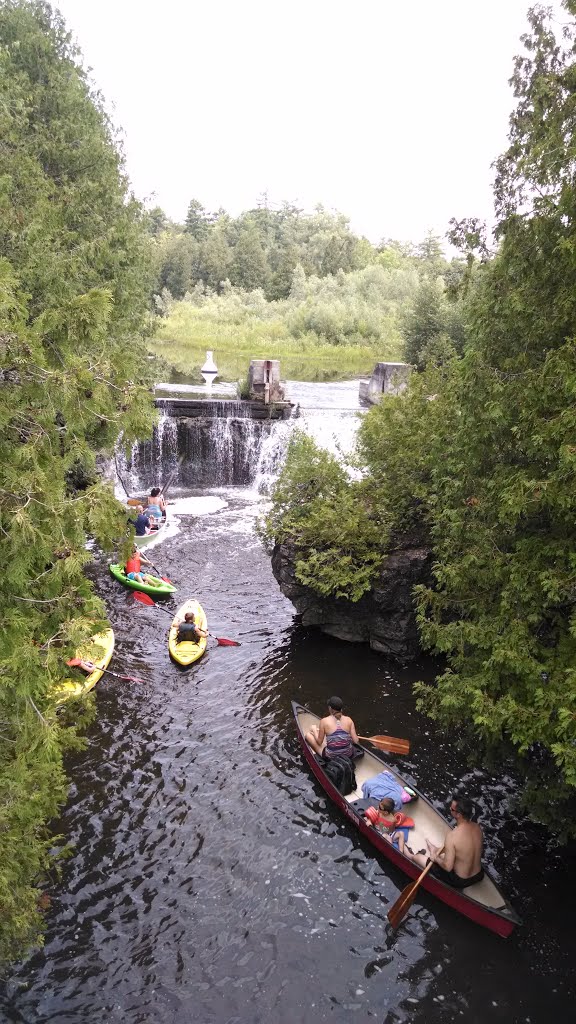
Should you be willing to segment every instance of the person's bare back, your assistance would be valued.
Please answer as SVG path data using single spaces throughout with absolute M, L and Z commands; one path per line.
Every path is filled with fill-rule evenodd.
M 470 821 L 461 821 L 447 837 L 445 845 L 445 860 L 460 878 L 469 878 L 480 872 L 483 847 L 482 831 L 479 825 Z M 450 854 L 453 848 L 453 862 Z

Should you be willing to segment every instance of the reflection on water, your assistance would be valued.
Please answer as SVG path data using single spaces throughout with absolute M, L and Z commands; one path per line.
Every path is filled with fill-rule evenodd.
M 538 1022 L 571 1019 L 574 974 L 569 896 L 574 887 L 566 856 L 545 857 L 541 850 L 543 832 L 516 817 L 510 807 L 514 782 L 469 766 L 464 755 L 417 713 L 409 690 L 412 678 L 432 676 L 427 663 L 400 672 L 364 646 L 358 648 L 302 629 L 271 575 L 269 561 L 251 530 L 258 496 L 242 488 L 206 492 L 215 504 L 195 507 L 193 517 L 180 505 L 176 536 L 158 545 L 153 556 L 179 588 L 168 609 L 194 594 L 201 599 L 212 633 L 242 641 L 240 648 L 211 646 L 201 661 L 185 672 L 169 661 L 166 645 L 167 615 L 138 603 L 110 577 L 102 560 L 93 570 L 118 637 L 113 668 L 144 676 L 142 687 L 110 678 L 95 691 L 98 715 L 89 732 L 87 750 L 70 757 L 71 797 L 55 829 L 72 839 L 76 850 L 55 882 L 46 947 L 10 974 L 1 997 L 2 1021 L 66 1024 L 104 1019 L 110 1024 L 176 1024 L 364 1022 Z M 391 933 L 385 915 L 406 879 L 371 849 L 325 797 L 304 764 L 296 740 L 289 703 L 295 699 L 319 711 L 332 692 L 341 694 L 363 734 L 387 732 L 411 739 L 412 754 L 396 763 L 442 806 L 455 784 L 462 784 L 481 807 L 490 861 L 525 924 L 510 940 L 499 940 L 423 893 L 398 934 Z

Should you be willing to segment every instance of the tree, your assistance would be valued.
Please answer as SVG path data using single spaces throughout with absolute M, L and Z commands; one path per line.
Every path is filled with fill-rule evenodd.
M 230 279 L 234 285 L 246 290 L 253 290 L 259 288 L 267 289 L 269 273 L 265 250 L 262 245 L 257 228 L 254 224 L 249 223 L 242 228 L 234 247 L 230 271 Z
M 553 799 L 566 832 L 576 832 L 576 592 L 574 584 L 574 551 L 576 544 L 576 467 L 574 386 L 576 379 L 576 190 L 573 177 L 576 4 L 569 0 L 564 5 L 571 17 L 560 43 L 544 8 L 529 12 L 531 32 L 524 37 L 527 55 L 516 58 L 513 84 L 518 103 L 510 122 L 510 147 L 496 163 L 495 200 L 500 251 L 477 272 L 469 298 L 470 348 L 458 369 L 457 404 L 459 412 L 444 451 L 431 465 L 430 521 L 437 562 L 435 587 L 419 592 L 419 603 L 423 637 L 430 646 L 448 656 L 448 667 L 433 690 L 420 689 L 424 707 L 447 726 L 467 724 L 489 743 L 504 738 L 526 756 L 537 746 L 546 752 L 536 790 L 530 789 L 530 810 L 547 814 Z M 476 222 L 460 227 L 462 237 L 483 242 Z
M 411 307 L 405 315 L 402 325 L 402 332 L 404 339 L 404 360 L 422 370 L 433 348 L 439 350 L 436 340 L 440 338 L 447 339 L 453 352 L 462 353 L 465 336 L 465 331 L 462 307 L 447 300 L 442 282 L 424 277 L 421 281 Z M 441 347 L 445 348 L 444 340 Z
M 0 660 L 0 715 L 3 733 L 0 748 L 0 959 L 15 958 L 40 938 L 42 927 L 38 891 L 53 843 L 47 825 L 67 796 L 67 783 L 62 764 L 63 751 L 79 745 L 78 729 L 90 714 L 80 708 L 57 715 L 52 689 L 68 672 L 64 660 L 104 621 L 104 609 L 83 569 L 91 557 L 85 543 L 89 534 L 107 551 L 127 537 L 125 513 L 96 473 L 97 458 L 111 450 L 122 430 L 127 441 L 148 433 L 152 414 L 147 366 L 138 334 L 144 323 L 150 286 L 149 265 L 150 243 L 141 209 L 128 192 L 121 156 L 99 95 L 92 91 L 61 17 L 45 3 L 5 0 L 0 10 L 0 110 L 3 168 L 0 186 L 0 455 L 3 471 L 0 506 L 3 559 L 0 593 L 5 631 Z
M 208 231 L 211 220 L 202 204 L 197 199 L 192 199 L 189 204 L 185 220 L 185 231 L 198 241 L 204 239 Z

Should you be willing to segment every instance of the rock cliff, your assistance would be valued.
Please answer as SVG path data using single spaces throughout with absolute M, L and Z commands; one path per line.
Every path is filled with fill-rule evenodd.
M 272 567 L 274 575 L 283 593 L 294 605 L 305 626 L 318 626 L 323 632 L 350 642 L 368 642 L 371 648 L 401 663 L 412 661 L 421 653 L 415 616 L 412 590 L 417 583 L 430 583 L 432 558 L 431 550 L 406 537 L 396 545 L 394 550 L 385 558 L 372 589 L 355 603 L 342 599 L 321 596 L 298 582 L 295 577 L 295 547 L 290 543 L 276 545 L 272 554 Z

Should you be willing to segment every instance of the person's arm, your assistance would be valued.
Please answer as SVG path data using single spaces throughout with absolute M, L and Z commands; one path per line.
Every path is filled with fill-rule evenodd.
M 152 566 L 152 564 L 150 561 L 144 554 L 140 553 L 140 561 L 148 565 Z
M 444 844 L 443 849 L 430 844 L 431 859 L 436 862 L 447 871 L 451 871 L 454 867 L 456 851 L 454 839 L 452 832 L 448 832 Z
M 318 730 L 317 741 L 321 748 L 323 744 L 325 739 L 325 733 L 324 718 L 320 722 Z
M 208 636 L 209 634 L 207 630 L 200 628 L 202 627 L 197 626 L 196 628 L 200 635 L 204 636 Z
M 354 722 L 351 718 L 350 720 L 351 725 L 350 734 L 352 739 L 355 744 L 359 744 L 359 739 L 356 730 Z

